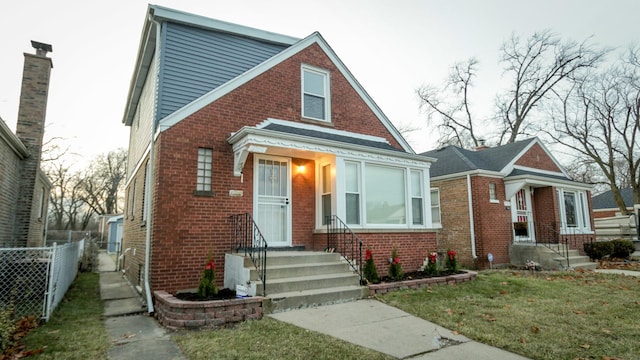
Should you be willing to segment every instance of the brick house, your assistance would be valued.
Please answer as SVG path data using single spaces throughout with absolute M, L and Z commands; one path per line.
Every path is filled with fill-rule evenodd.
M 42 145 L 45 127 L 46 108 L 52 60 L 45 55 L 51 51 L 51 45 L 31 41 L 32 45 L 36 50 L 36 54 L 24 54 L 25 57 L 17 123 L 16 134 L 13 134 L 4 121 L 0 117 L 0 247 L 39 247 L 44 246 L 48 203 L 52 184 L 40 168 Z
M 372 248 L 381 274 L 386 272 L 387 259 L 396 246 L 406 269 L 417 270 L 422 264 L 427 252 L 435 249 L 436 234 L 431 221 L 429 168 L 432 159 L 416 154 L 318 32 L 299 39 L 151 5 L 148 10 L 122 123 L 130 127 L 127 192 L 123 239 L 124 265 L 128 278 L 146 293 L 148 302 L 154 290 L 177 291 L 196 287 L 209 253 L 217 264 L 217 280 L 221 286 L 225 270 L 225 254 L 239 250 L 236 245 L 237 214 L 250 214 L 271 250 L 324 251 L 328 246 L 328 222 L 340 221 L 361 239 L 364 248 Z
M 452 248 L 457 251 L 463 264 L 471 267 L 486 268 L 490 266 L 487 255 L 492 254 L 494 265 L 506 265 L 512 261 L 510 252 L 520 246 L 555 243 L 567 240 L 571 248 L 583 251 L 583 243 L 594 239 L 590 185 L 572 181 L 555 158 L 536 137 L 506 145 L 494 147 L 480 147 L 474 151 L 451 146 L 422 153 L 438 160 L 430 167 L 432 191 L 439 197 L 442 230 L 438 235 L 438 246 L 440 253 Z

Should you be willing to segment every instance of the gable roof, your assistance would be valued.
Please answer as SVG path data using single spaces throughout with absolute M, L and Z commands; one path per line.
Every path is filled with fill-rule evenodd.
M 618 205 L 615 200 L 612 194 L 612 190 L 609 190 L 601 194 L 592 197 L 592 205 L 594 210 L 603 209 L 618 209 Z M 620 190 L 624 203 L 627 208 L 631 208 L 634 206 L 633 195 L 633 189 L 631 188 L 620 189 Z
M 490 148 L 479 151 L 468 150 L 455 146 L 451 145 L 438 149 L 425 152 L 420 154 L 438 159 L 438 161 L 432 165 L 430 171 L 432 177 L 444 176 L 459 173 L 464 173 L 481 170 L 493 172 L 500 172 L 508 165 L 514 162 L 522 153 L 536 142 L 537 138 L 533 138 L 504 145 Z
M 0 139 L 4 140 L 8 147 L 21 159 L 23 159 L 29 156 L 29 151 L 19 138 L 12 132 L 0 116 Z
M 273 52 L 257 65 L 254 64 L 243 69 L 199 97 L 177 106 L 171 112 L 165 113 L 157 110 L 158 131 L 163 131 L 171 127 L 183 119 L 194 113 L 294 55 L 313 44 L 317 44 L 333 62 L 336 67 L 389 132 L 405 151 L 415 155 L 412 148 L 342 62 L 318 32 L 316 32 L 301 40 L 295 38 L 277 34 L 168 9 L 154 5 L 149 5 L 149 15 L 145 23 L 133 78 L 130 87 L 123 123 L 130 125 L 132 121 L 153 56 L 156 48 L 157 26 L 158 22 L 174 22 L 199 28 L 219 31 L 225 33 L 278 45 Z

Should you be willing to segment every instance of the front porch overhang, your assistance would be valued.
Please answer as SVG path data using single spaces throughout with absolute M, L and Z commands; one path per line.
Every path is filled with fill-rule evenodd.
M 561 179 L 561 178 L 535 174 L 523 174 L 525 175 L 508 176 L 504 179 L 505 187 L 506 199 L 511 199 L 518 191 L 526 186 L 529 186 L 534 188 L 541 187 L 558 187 L 589 191 L 593 188 L 591 185 L 578 182 L 567 179 Z
M 250 153 L 258 153 L 315 160 L 329 155 L 345 157 L 398 165 L 402 164 L 422 168 L 428 168 L 435 159 L 398 150 L 390 150 L 328 139 L 289 133 L 254 127 L 243 127 L 237 132 L 232 134 L 226 141 L 233 147 L 234 157 L 234 176 L 241 176 L 247 158 Z

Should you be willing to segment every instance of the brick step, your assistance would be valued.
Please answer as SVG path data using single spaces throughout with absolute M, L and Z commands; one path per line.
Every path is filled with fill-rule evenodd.
M 317 263 L 328 263 L 340 261 L 340 254 L 333 253 L 302 251 L 267 251 L 267 267 L 273 266 L 286 265 Z M 244 266 L 248 268 L 253 266 L 251 261 L 247 256 L 244 262 Z

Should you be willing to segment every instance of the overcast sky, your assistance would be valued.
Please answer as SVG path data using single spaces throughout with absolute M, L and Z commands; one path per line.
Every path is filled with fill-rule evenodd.
M 605 46 L 625 48 L 638 42 L 638 17 L 640 13 L 640 1 L 634 0 L 547 0 L 527 1 L 505 0 L 397 0 L 393 1 L 369 0 L 358 1 L 344 0 L 303 1 L 273 0 L 157 0 L 156 4 L 204 16 L 301 38 L 318 30 L 369 94 L 396 126 L 415 124 L 424 128 L 425 116 L 420 114 L 415 89 L 424 83 L 441 83 L 453 63 L 474 56 L 480 61 L 480 71 L 472 99 L 480 112 L 488 112 L 501 74 L 497 65 L 498 50 L 502 42 L 513 32 L 527 36 L 538 30 L 550 29 L 565 38 L 581 41 L 593 35 L 593 42 Z M 15 131 L 24 52 L 33 53 L 29 40 L 52 44 L 53 66 L 47 114 L 46 138 L 63 137 L 72 150 L 87 159 L 128 144 L 128 129 L 122 123 L 124 107 L 148 2 L 136 0 L 95 1 L 91 0 L 20 0 L 4 5 L 0 15 L 0 117 Z M 437 140 L 425 131 L 410 134 L 408 140 L 417 152 L 430 150 Z

